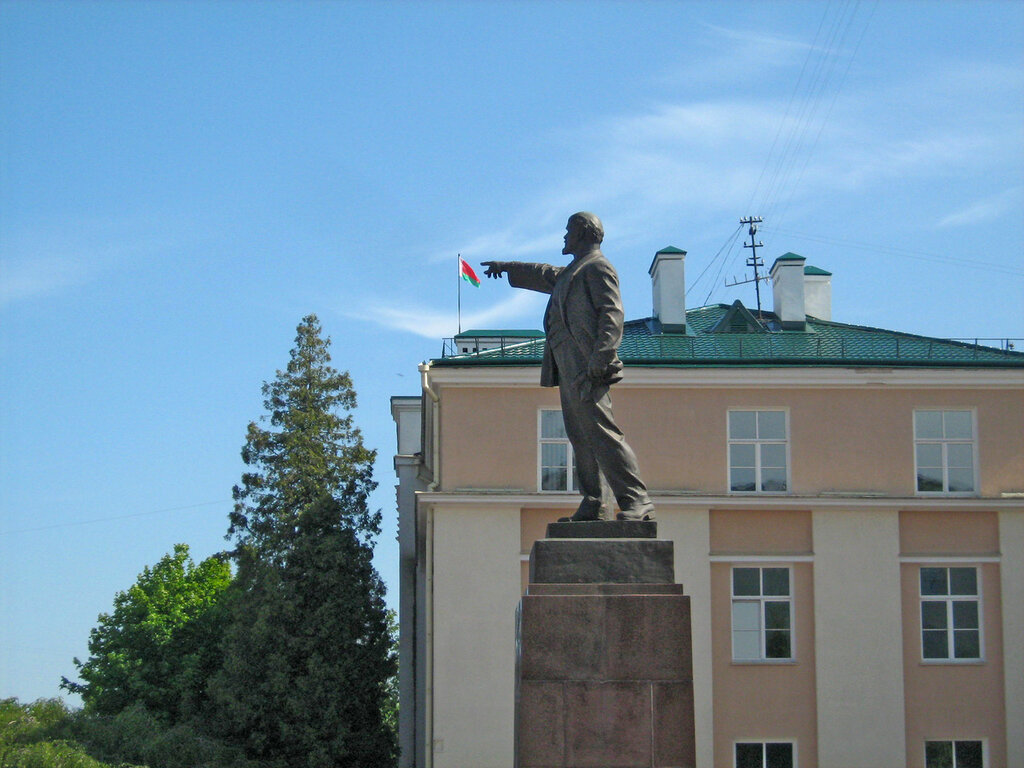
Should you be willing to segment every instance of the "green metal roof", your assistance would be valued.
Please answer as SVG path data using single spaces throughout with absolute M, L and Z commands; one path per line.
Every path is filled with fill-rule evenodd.
M 823 269 L 813 266 L 805 266 L 804 270 L 804 274 L 807 275 L 832 276 L 832 273 Z
M 712 305 L 688 311 L 686 334 L 662 333 L 658 321 L 650 317 L 625 323 L 619 355 L 626 365 L 659 367 L 750 366 L 837 366 L 932 367 L 1024 367 L 1024 353 L 976 344 L 926 337 L 869 327 L 845 324 L 808 317 L 805 331 L 779 331 L 776 317 L 767 311 L 763 315 L 768 332 L 712 332 L 735 305 Z M 445 357 L 434 361 L 435 365 L 454 366 L 501 365 L 535 365 L 541 363 L 544 347 L 543 338 L 477 353 Z M 503 335 L 496 331 L 487 333 L 492 336 Z
M 670 254 L 686 254 L 686 251 L 673 246 L 666 246 L 658 251 L 659 254 L 663 253 Z

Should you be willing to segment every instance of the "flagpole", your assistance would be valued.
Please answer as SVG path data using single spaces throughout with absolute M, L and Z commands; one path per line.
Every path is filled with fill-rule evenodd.
M 460 252 L 457 256 L 457 265 L 458 269 L 457 273 L 458 289 L 458 333 L 461 333 L 461 286 L 462 280 L 461 255 Z

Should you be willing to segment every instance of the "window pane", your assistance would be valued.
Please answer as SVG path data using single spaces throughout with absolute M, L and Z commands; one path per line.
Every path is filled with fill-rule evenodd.
M 948 439 L 972 439 L 972 415 L 970 411 L 946 411 L 944 415 L 945 428 L 944 433 L 944 437 Z
M 764 595 L 779 596 L 787 596 L 790 594 L 789 587 L 789 568 L 763 568 L 764 590 Z
M 758 439 L 786 439 L 785 426 L 785 412 L 781 411 L 762 411 L 757 413 L 758 431 Z
M 787 630 L 767 630 L 765 633 L 765 638 L 766 658 L 787 659 L 791 657 L 790 642 L 790 632 Z
M 756 631 L 760 629 L 760 607 L 758 602 L 750 601 L 735 601 L 733 604 L 733 630 L 747 630 Z
M 736 768 L 765 768 L 762 761 L 763 753 L 763 749 L 761 743 L 737 743 L 735 746 L 735 762 Z
M 729 411 L 729 437 L 732 439 L 756 439 L 756 423 L 755 419 L 756 415 L 754 411 Z
M 975 629 L 970 630 L 954 630 L 954 657 L 960 659 L 975 659 L 980 658 L 980 632 Z
M 562 415 L 560 410 L 541 410 L 541 438 L 566 438 Z
M 786 469 L 762 469 L 762 483 L 761 490 L 768 492 L 783 492 L 787 490 L 786 475 Z
M 928 741 L 925 746 L 926 755 L 925 760 L 926 768 L 953 768 L 953 755 L 952 742 L 940 742 Z
M 733 568 L 733 595 L 740 596 L 760 596 L 760 569 L 756 568 Z
M 761 658 L 760 641 L 760 633 L 747 631 L 733 631 L 733 658 L 737 660 L 757 660 Z
M 969 443 L 950 443 L 947 447 L 947 456 L 948 466 L 952 468 L 967 468 L 969 469 L 973 467 L 973 445 Z
M 543 468 L 542 473 L 541 490 L 568 490 L 566 485 L 567 477 L 567 470 L 564 468 Z
M 983 753 L 981 741 L 957 741 L 955 744 L 956 768 L 983 768 Z
M 974 478 L 972 469 L 949 469 L 948 474 L 949 492 L 970 492 L 974 490 Z
M 941 468 L 923 468 L 919 467 L 917 477 L 917 490 L 923 492 L 939 492 L 943 491 L 943 481 Z
M 937 601 L 924 601 L 921 606 L 922 626 L 923 629 L 940 629 L 944 630 L 948 628 L 947 612 L 946 603 Z
M 762 468 L 785 468 L 786 464 L 786 445 L 783 443 L 769 443 L 761 445 L 761 462 Z
M 753 444 L 733 444 L 729 446 L 730 454 L 730 467 L 735 468 L 751 468 L 755 467 L 755 456 L 756 446 Z
M 566 467 L 568 460 L 568 446 L 563 443 L 541 443 L 541 463 L 543 467 Z
M 920 573 L 921 595 L 945 595 L 949 594 L 947 586 L 947 575 L 948 569 L 944 568 L 926 567 L 922 567 Z
M 942 467 L 942 448 L 940 443 L 921 443 L 916 446 L 917 460 L 917 466 L 920 468 L 924 467 L 931 468 Z
M 950 579 L 950 594 L 955 595 L 977 595 L 977 572 L 975 568 L 968 568 L 957 567 L 949 569 Z
M 788 601 L 767 601 L 765 604 L 765 625 L 766 629 L 790 629 L 790 605 Z
M 928 659 L 945 659 L 949 658 L 948 645 L 948 638 L 946 630 L 923 630 L 923 658 Z
M 770 743 L 766 745 L 766 768 L 793 768 L 793 745 L 788 743 Z
M 730 490 L 738 492 L 752 492 L 756 490 L 755 479 L 755 469 L 733 469 L 730 473 Z
M 920 439 L 939 439 L 943 438 L 942 411 L 917 411 L 915 414 L 915 438 Z
M 955 629 L 979 629 L 978 603 L 976 601 L 953 601 L 953 625 Z

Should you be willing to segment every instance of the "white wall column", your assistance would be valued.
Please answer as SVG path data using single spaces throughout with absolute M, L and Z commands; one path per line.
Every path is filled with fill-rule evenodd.
M 813 517 L 817 703 L 818 707 L 818 768 L 901 768 L 905 763 L 905 724 L 903 683 L 901 587 L 899 557 L 899 522 L 897 510 L 815 511 Z
M 1024 766 L 1024 728 L 1020 727 L 1024 720 L 1024 645 L 1020 642 L 1024 634 L 1024 514 L 1019 511 L 1000 512 L 1000 548 L 1002 555 L 1000 567 L 1001 578 L 1006 720 L 1007 726 L 1007 766 Z
M 695 721 L 696 759 L 698 766 L 713 766 L 713 685 L 711 665 L 705 661 L 711 659 L 712 651 L 711 624 L 711 586 L 708 554 L 710 550 L 710 512 L 706 509 L 675 509 L 659 500 L 658 507 L 658 538 L 674 540 L 675 577 L 691 600 L 691 624 Z
M 507 768 L 513 764 L 514 744 L 515 641 L 515 614 L 521 595 L 520 552 L 521 542 L 520 507 L 490 504 L 434 507 L 433 693 L 432 768 Z

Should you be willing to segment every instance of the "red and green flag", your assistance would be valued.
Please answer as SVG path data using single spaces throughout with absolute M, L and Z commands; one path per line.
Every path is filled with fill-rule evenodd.
M 480 287 L 480 280 L 475 272 L 465 260 L 459 257 L 460 274 L 462 279 L 470 283 L 476 287 Z

